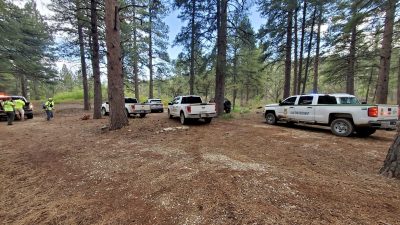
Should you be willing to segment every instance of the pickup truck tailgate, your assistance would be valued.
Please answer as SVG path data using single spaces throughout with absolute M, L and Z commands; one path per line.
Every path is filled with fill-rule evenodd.
M 149 111 L 150 109 L 150 105 L 144 104 L 135 104 L 131 105 L 132 110 L 135 111 Z
M 399 109 L 397 105 L 378 105 L 378 120 L 397 120 L 399 115 Z
M 214 113 L 216 112 L 215 108 L 215 104 L 192 104 L 191 106 L 191 110 L 190 114 L 195 114 L 210 113 Z

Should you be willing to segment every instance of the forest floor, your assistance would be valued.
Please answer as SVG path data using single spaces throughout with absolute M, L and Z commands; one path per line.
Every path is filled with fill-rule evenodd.
M 131 118 L 129 126 L 117 131 L 101 131 L 102 127 L 108 124 L 108 118 L 97 120 L 80 120 L 85 113 L 79 105 L 65 104 L 58 107 L 54 120 L 46 122 L 43 115 L 36 115 L 34 119 L 8 126 L 4 121 L 0 122 L 0 224 L 308 224 L 400 224 L 400 181 L 377 175 L 396 132 L 380 131 L 368 138 L 345 138 L 333 136 L 328 128 L 277 125 L 273 126 L 265 124 L 261 115 L 254 112 L 246 114 L 235 114 L 233 119 L 215 119 L 209 125 L 199 122 L 182 127 L 177 119 L 168 119 L 166 113 L 148 115 L 145 119 Z

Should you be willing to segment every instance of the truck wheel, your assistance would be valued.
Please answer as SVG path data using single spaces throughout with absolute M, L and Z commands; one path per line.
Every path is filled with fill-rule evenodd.
M 338 118 L 338 119 L 333 120 L 331 124 L 331 129 L 332 133 L 338 136 L 346 137 L 351 135 L 353 133 L 354 129 L 352 122 L 347 119 L 342 118 Z
M 270 125 L 272 125 L 276 124 L 277 120 L 275 114 L 273 112 L 269 112 L 265 114 L 266 123 Z
M 101 110 L 101 115 L 104 116 L 108 115 L 108 113 L 107 113 L 105 108 L 103 106 Z
M 182 125 L 185 125 L 187 123 L 187 119 L 185 117 L 183 112 L 181 112 L 180 117 L 180 121 Z
M 213 118 L 204 118 L 205 123 L 209 124 L 210 122 L 211 124 L 212 119 Z
M 130 117 L 130 115 L 127 109 L 125 109 L 125 112 L 128 118 Z
M 140 118 L 143 118 L 147 115 L 145 113 L 141 113 L 140 116 Z
M 356 132 L 359 137 L 367 137 L 371 135 L 376 132 L 376 129 L 374 128 L 359 128 L 355 130 L 357 131 Z
M 170 110 L 168 108 L 168 115 L 169 119 L 172 119 L 174 117 L 170 114 Z

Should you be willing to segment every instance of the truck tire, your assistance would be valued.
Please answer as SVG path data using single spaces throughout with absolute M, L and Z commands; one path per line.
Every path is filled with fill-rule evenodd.
M 128 109 L 125 109 L 125 112 L 128 118 L 130 117 L 130 115 Z
M 33 119 L 33 114 L 28 114 L 27 117 L 29 119 Z
M 103 106 L 101 110 L 101 115 L 104 116 L 108 115 L 108 113 L 107 113 L 105 108 Z
M 185 117 L 183 112 L 181 112 L 180 115 L 180 121 L 182 125 L 185 125 L 187 122 L 188 121 Z
M 339 119 L 334 119 L 331 124 L 331 129 L 332 133 L 338 136 L 345 137 L 349 136 L 353 133 L 354 129 L 354 125 L 352 123 L 349 119 L 341 118 L 337 118 Z
M 143 118 L 147 115 L 145 113 L 141 113 L 140 116 L 140 118 Z
M 377 129 L 368 127 L 366 128 L 357 128 L 356 130 L 357 136 L 362 137 L 367 137 L 371 135 L 377 131 L 375 130 Z
M 169 119 L 172 119 L 174 117 L 170 114 L 170 110 L 168 108 L 168 115 Z
M 270 125 L 273 125 L 277 123 L 277 119 L 274 113 L 272 112 L 267 112 L 265 115 L 266 123 Z
M 207 124 L 211 123 L 212 119 L 213 118 L 204 118 L 205 123 Z

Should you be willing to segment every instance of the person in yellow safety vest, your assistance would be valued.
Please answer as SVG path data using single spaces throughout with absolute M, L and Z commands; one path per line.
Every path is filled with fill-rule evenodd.
M 48 122 L 51 118 L 53 118 L 54 102 L 52 98 L 48 98 L 48 101 L 44 104 L 46 105 L 44 105 L 47 117 Z
M 14 112 L 14 107 L 15 105 L 12 100 L 10 96 L 8 99 L 4 101 L 3 106 L 3 108 L 5 112 L 7 115 L 7 117 L 8 125 L 12 125 L 12 123 L 14 120 L 15 113 Z
M 22 122 L 24 119 L 24 111 L 23 107 L 25 106 L 25 102 L 21 99 L 18 99 L 14 101 L 15 107 L 15 112 L 16 116 L 20 116 L 19 117 Z

